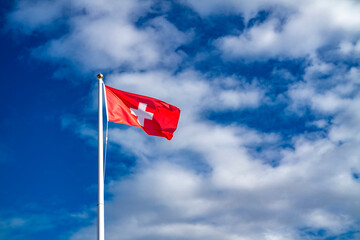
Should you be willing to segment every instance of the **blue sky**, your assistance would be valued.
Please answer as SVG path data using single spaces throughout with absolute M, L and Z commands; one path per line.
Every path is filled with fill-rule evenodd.
M 194 0 L 163 1 L 149 0 L 106 0 L 70 1 L 20 0 L 0 3 L 2 86 L 1 90 L 0 189 L 0 239 L 62 239 L 79 240 L 96 238 L 97 178 L 97 73 L 102 72 L 106 84 L 119 89 L 157 98 L 177 106 L 182 110 L 178 128 L 172 141 L 147 135 L 138 128 L 109 123 L 110 138 L 105 186 L 105 209 L 106 239 L 141 239 L 278 240 L 317 239 L 332 240 L 360 238 L 360 158 L 360 93 L 360 34 L 360 2 L 353 0 L 314 0 L 310 1 L 270 0 L 243 1 L 223 0 L 198 1 Z

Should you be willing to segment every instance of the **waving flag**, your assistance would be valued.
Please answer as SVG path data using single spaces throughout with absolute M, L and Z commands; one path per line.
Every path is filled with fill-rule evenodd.
M 105 85 L 106 101 L 108 121 L 125 124 L 142 128 L 147 134 L 157 136 L 164 137 L 171 141 L 174 131 L 176 130 L 180 114 L 180 109 L 174 106 L 157 99 L 152 98 L 127 92 L 115 89 Z

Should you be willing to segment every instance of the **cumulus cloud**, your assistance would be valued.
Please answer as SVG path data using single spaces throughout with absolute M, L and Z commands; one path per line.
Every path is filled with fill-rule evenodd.
M 264 99 L 264 90 L 257 86 L 248 84 L 244 81 L 232 79 L 231 77 L 224 79 L 214 78 L 209 78 L 198 72 L 190 69 L 174 75 L 168 71 L 149 71 L 145 73 L 126 73 L 110 75 L 106 81 L 112 87 L 126 89 L 131 92 L 136 92 L 142 94 L 147 94 L 160 99 L 164 99 L 188 111 L 182 114 L 197 112 L 198 113 L 210 109 L 219 111 L 229 109 L 237 109 L 257 107 Z
M 150 1 L 139 1 L 135 2 L 125 1 L 106 1 L 101 4 L 95 1 L 86 2 L 71 2 L 59 0 L 52 4 L 46 1 L 40 1 L 38 5 L 33 5 L 26 1 L 19 4 L 18 9 L 9 16 L 10 21 L 16 27 L 23 26 L 26 32 L 31 32 L 43 29 L 45 24 L 51 24 L 51 20 L 60 19 L 63 15 L 71 17 L 63 20 L 68 30 L 63 36 L 50 40 L 33 51 L 34 56 L 44 59 L 60 61 L 67 61 L 74 67 L 80 68 L 84 71 L 122 68 L 138 70 L 147 69 L 160 66 L 169 67 L 175 67 L 181 60 L 181 54 L 175 51 L 177 47 L 191 39 L 191 33 L 184 33 L 177 30 L 175 26 L 161 16 L 151 19 L 139 27 L 134 24 L 150 10 Z M 44 16 L 38 20 L 28 21 L 33 15 L 33 7 L 38 11 L 45 11 L 49 5 L 57 11 L 47 13 L 49 17 Z
M 52 2 L 48 1 L 19 1 L 16 7 L 16 10 L 9 15 L 8 19 L 12 24 L 16 24 L 19 30 L 27 34 L 31 34 L 33 31 L 41 29 L 46 29 L 53 24 L 53 22 L 57 20 L 61 15 L 63 10 L 63 5 L 61 1 Z
M 276 8 L 269 11 L 273 11 L 272 15 L 264 22 L 256 25 L 247 29 L 238 36 L 225 36 L 217 40 L 215 43 L 226 59 L 239 58 L 247 59 L 264 60 L 271 58 L 300 58 L 314 55 L 319 48 L 340 44 L 342 47 L 342 51 L 348 51 L 352 44 L 341 43 L 342 36 L 346 37 L 351 36 L 356 36 L 356 30 L 360 20 L 357 13 L 360 9 L 360 5 L 350 1 L 319 1 L 291 3 L 289 7 L 291 11 L 288 10 L 288 15 L 284 17 L 282 12 L 279 16 Z
M 272 103 L 266 96 L 271 93 L 271 81 L 266 83 L 232 73 L 220 75 L 201 71 L 182 62 L 186 54 L 178 47 L 189 44 L 197 31 L 182 31 L 162 13 L 157 12 L 152 1 L 110 1 L 78 1 L 70 5 L 73 12 L 65 18 L 70 31 L 45 42 L 35 50 L 39 57 L 61 63 L 65 60 L 82 73 L 101 68 L 110 73 L 105 76 L 106 84 L 116 88 L 161 99 L 182 108 L 178 130 L 171 142 L 146 136 L 139 128 L 110 127 L 110 138 L 114 145 L 136 159 L 135 166 L 127 176 L 112 176 L 106 187 L 109 197 L 106 202 L 106 233 L 108 239 L 181 239 L 267 239 L 313 239 L 307 232 L 324 230 L 327 236 L 342 234 L 359 228 L 359 183 L 354 174 L 358 173 L 360 133 L 359 95 L 359 63 L 343 61 L 343 57 L 358 52 L 359 4 L 353 1 L 250 1 L 241 3 L 237 1 L 179 1 L 198 12 L 205 22 L 207 15 L 235 13 L 244 14 L 246 23 L 261 10 L 271 11 L 268 19 L 247 28 L 237 36 L 221 36 L 214 43 L 225 60 L 243 59 L 247 61 L 275 59 L 279 61 L 305 58 L 304 67 L 295 74 L 276 66 L 269 72 L 271 76 L 287 81 L 289 85 L 281 94 L 283 100 Z M 287 139 L 281 132 L 267 132 L 241 124 L 237 114 L 243 110 L 258 111 L 260 106 L 271 107 L 278 104 L 285 105 L 285 110 L 300 117 L 310 113 L 311 118 L 304 120 L 307 126 L 316 126 L 319 131 L 295 133 Z M 28 11 L 35 7 L 40 13 L 49 3 L 40 1 L 36 5 L 20 2 L 17 9 L 11 14 L 12 24 L 27 26 L 29 32 L 49 25 L 64 12 L 64 1 L 57 1 L 49 15 L 27 23 Z M 94 239 L 96 227 L 92 225 L 75 231 L 71 240 Z M 75 133 L 83 137 L 96 137 L 95 126 L 82 121 Z M 226 123 L 209 118 L 208 113 L 233 113 Z M 65 116 L 62 123 L 65 128 L 75 122 L 73 117 Z M 269 161 L 271 151 L 279 164 L 274 167 Z M 281 16 L 277 9 L 287 10 Z
M 173 26 L 163 18 L 157 18 L 148 23 L 147 27 L 141 30 L 128 23 L 119 24 L 122 20 L 115 21 L 111 16 L 105 16 L 95 21 L 88 18 L 77 21 L 74 25 L 71 33 L 59 39 L 53 40 L 45 46 L 41 47 L 36 50 L 36 55 L 41 55 L 45 58 L 70 60 L 75 65 L 83 67 L 86 72 L 92 69 L 100 69 L 115 68 L 123 66 L 133 69 L 138 70 L 154 67 L 159 65 L 172 66 L 180 61 L 181 57 L 174 51 L 179 44 L 186 42 L 189 37 L 185 34 L 180 32 Z
M 157 146 L 157 153 L 148 149 L 147 154 L 158 159 L 158 154 L 169 157 L 166 161 L 160 160 L 139 164 L 138 172 L 124 180 L 115 180 L 108 185 L 109 191 L 114 197 L 106 203 L 108 211 L 107 233 L 110 239 L 117 237 L 121 234 L 125 239 L 167 239 L 173 237 L 183 239 L 254 239 L 258 238 L 269 239 L 274 236 L 293 239 L 300 238 L 292 226 L 303 227 L 324 228 L 333 233 L 339 233 L 351 229 L 351 225 L 358 217 L 355 210 L 358 206 L 355 199 L 360 195 L 358 191 L 349 191 L 358 184 L 352 179 L 349 169 L 354 164 L 353 159 L 359 151 L 348 153 L 349 145 L 338 147 L 329 141 L 321 139 L 311 140 L 300 138 L 295 142 L 296 150 L 284 152 L 283 163 L 277 168 L 261 164 L 256 159 L 252 159 L 240 145 L 238 141 L 242 136 L 235 137 L 233 131 L 224 132 L 223 130 L 211 138 L 209 134 L 203 133 L 202 141 L 192 140 L 196 145 L 189 143 L 188 147 L 201 152 L 205 161 L 211 168 L 210 172 L 197 172 L 196 168 L 188 169 L 176 163 L 173 158 L 182 158 L 182 153 L 172 150 L 173 154 L 169 154 Z M 84 239 L 90 229 L 84 229 L 74 235 L 74 239 Z M 346 206 L 340 204 L 346 199 L 350 203 Z M 130 148 L 128 150 L 137 153 L 137 149 Z M 342 215 L 337 215 L 334 211 L 340 211 Z M 343 156 L 339 162 L 339 155 Z M 179 147 L 176 143 L 173 148 Z M 231 134 L 233 140 L 229 141 Z M 163 144 L 164 148 L 169 147 Z

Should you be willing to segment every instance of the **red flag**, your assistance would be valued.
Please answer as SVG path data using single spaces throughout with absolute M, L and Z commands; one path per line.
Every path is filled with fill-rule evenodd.
M 131 93 L 115 89 L 105 85 L 108 121 L 120 123 L 142 128 L 147 134 L 157 136 L 164 137 L 171 141 L 174 131 L 176 130 L 180 114 L 180 109 L 174 106 L 157 99 L 152 98 Z

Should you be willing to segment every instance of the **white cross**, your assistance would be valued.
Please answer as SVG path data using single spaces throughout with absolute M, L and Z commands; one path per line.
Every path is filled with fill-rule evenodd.
M 144 126 L 144 119 L 147 119 L 152 120 L 153 116 L 153 113 L 147 112 L 146 111 L 147 104 L 139 102 L 138 109 L 136 109 L 130 108 L 131 114 L 135 115 L 137 118 L 138 123 L 142 126 Z

